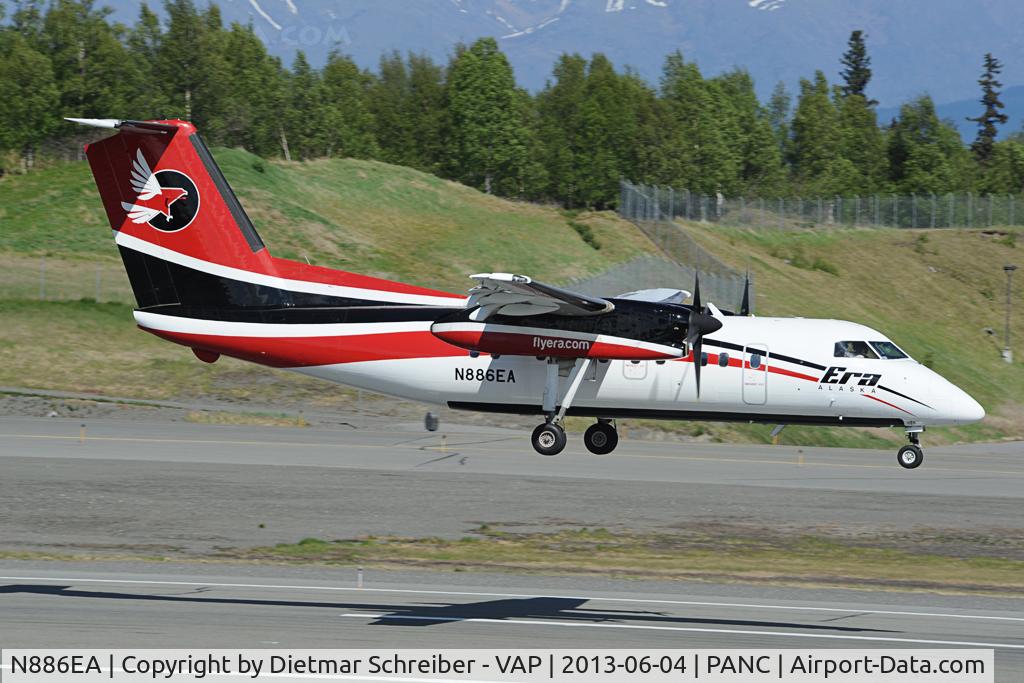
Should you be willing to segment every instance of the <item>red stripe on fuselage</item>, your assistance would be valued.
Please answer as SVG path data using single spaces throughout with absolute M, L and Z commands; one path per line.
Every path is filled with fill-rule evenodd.
M 172 342 L 278 368 L 291 368 L 371 361 L 460 356 L 466 355 L 466 351 L 446 343 L 432 335 L 429 331 L 414 331 L 342 336 L 296 337 L 247 337 L 171 332 L 141 327 L 146 331 Z
M 896 405 L 872 395 L 866 394 L 861 394 L 865 397 L 879 402 L 896 409 L 909 415 L 914 415 L 914 414 Z
M 748 361 L 744 361 L 739 358 L 730 357 L 728 361 L 728 367 L 739 368 L 764 371 L 766 368 L 769 373 L 778 374 L 817 383 L 819 379 L 813 376 L 779 367 L 771 365 L 762 365 L 757 369 L 752 368 Z M 708 366 L 722 367 L 719 363 L 720 354 L 708 353 Z M 693 362 L 693 353 L 691 352 L 688 356 L 678 359 L 685 362 Z

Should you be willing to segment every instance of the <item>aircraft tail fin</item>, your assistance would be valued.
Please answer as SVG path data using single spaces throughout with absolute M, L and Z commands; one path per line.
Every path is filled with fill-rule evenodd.
M 195 127 L 182 120 L 148 121 L 124 121 L 109 119 L 68 119 L 81 124 L 116 130 L 117 134 L 86 146 L 86 154 L 140 309 L 175 306 L 212 311 L 236 308 L 266 308 L 304 306 L 338 306 L 392 303 L 423 305 L 451 305 L 460 299 L 446 293 L 272 257 Z

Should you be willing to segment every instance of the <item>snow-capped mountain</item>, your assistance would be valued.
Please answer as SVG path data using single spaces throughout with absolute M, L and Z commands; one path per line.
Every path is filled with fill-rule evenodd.
M 1003 81 L 1009 85 L 1024 84 L 1024 3 L 1019 0 L 659 0 L 219 0 L 226 21 L 251 22 L 273 52 L 288 59 L 301 48 L 315 64 L 322 62 L 333 48 L 348 53 L 363 66 L 374 67 L 382 53 L 390 50 L 425 52 L 443 61 L 457 42 L 470 42 L 481 36 L 496 36 L 514 65 L 519 82 L 531 89 L 542 88 L 556 56 L 563 52 L 605 52 L 616 64 L 632 66 L 655 83 L 666 53 L 679 49 L 708 75 L 739 65 L 751 71 L 763 96 L 781 79 L 794 91 L 799 79 L 823 68 L 832 80 L 838 77 L 839 61 L 851 29 L 865 29 L 875 72 L 870 94 L 890 107 L 925 91 L 941 102 L 974 97 L 983 54 L 990 51 L 1005 63 Z M 116 19 L 131 23 L 139 10 L 137 0 L 100 0 L 114 8 Z

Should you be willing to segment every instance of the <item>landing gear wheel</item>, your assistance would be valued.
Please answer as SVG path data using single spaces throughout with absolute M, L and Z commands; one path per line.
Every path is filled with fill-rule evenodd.
M 922 464 L 924 457 L 922 449 L 916 445 L 912 444 L 903 447 L 899 450 L 897 458 L 900 465 L 904 468 L 909 469 L 913 469 L 918 467 Z
M 532 444 L 536 451 L 542 455 L 549 456 L 553 456 L 559 453 L 564 449 L 567 439 L 564 431 L 560 425 L 553 423 L 546 423 L 538 426 L 534 431 L 531 438 Z
M 612 424 L 605 422 L 598 422 L 587 429 L 584 435 L 584 443 L 587 449 L 592 453 L 598 455 L 604 455 L 610 453 L 616 448 L 618 441 L 617 429 Z

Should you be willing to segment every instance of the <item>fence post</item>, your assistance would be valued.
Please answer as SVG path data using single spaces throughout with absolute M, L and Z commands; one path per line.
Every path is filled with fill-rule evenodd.
M 784 218 L 785 202 L 784 198 L 780 197 L 779 200 L 779 227 L 780 229 L 784 228 Z
M 991 227 L 993 223 L 993 195 L 990 193 L 988 196 L 988 207 L 987 226 Z
M 933 193 L 931 193 L 931 214 L 930 227 L 934 229 L 936 226 L 936 195 Z
M 668 188 L 669 196 L 669 208 L 668 212 L 670 221 L 674 221 L 675 214 L 674 197 L 674 188 L 670 187 Z
M 970 191 L 967 194 L 967 227 L 972 229 L 973 225 L 973 195 Z
M 949 202 L 948 219 L 948 223 L 947 227 L 954 227 L 955 223 L 955 205 L 956 201 L 954 193 L 949 193 Z
M 1011 194 L 1009 196 L 1009 225 L 1016 225 L 1015 218 L 1015 196 Z
M 912 209 L 912 220 L 911 227 L 916 229 L 917 225 L 918 206 L 916 193 L 911 193 Z
M 817 202 L 816 226 L 820 225 L 824 222 L 823 207 L 823 200 L 819 195 Z

